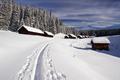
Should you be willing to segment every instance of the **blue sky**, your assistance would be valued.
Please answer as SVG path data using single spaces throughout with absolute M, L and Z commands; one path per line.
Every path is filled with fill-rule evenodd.
M 102 28 L 112 26 L 110 25 L 120 24 L 120 0 L 17 0 L 18 4 L 19 3 L 27 5 L 26 4 L 33 6 L 47 9 L 52 11 L 54 15 L 55 14 L 58 17 L 63 21 L 65 25 L 69 25 L 78 27 L 82 27 L 92 25 L 90 26 L 98 27 Z

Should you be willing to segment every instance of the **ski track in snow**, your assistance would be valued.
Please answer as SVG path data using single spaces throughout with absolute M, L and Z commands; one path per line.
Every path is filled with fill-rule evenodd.
M 42 46 L 40 46 L 34 50 L 32 55 L 28 56 L 27 59 L 26 63 L 18 73 L 17 79 L 15 80 L 27 80 L 25 79 L 31 80 L 35 80 L 33 79 L 34 77 L 37 63 L 37 60 L 39 55 L 44 49 L 47 45 L 47 42 L 45 42 L 40 45 Z
M 66 80 L 66 76 L 65 75 L 60 73 L 56 71 L 55 66 L 53 64 L 52 59 L 49 53 L 48 54 L 49 50 L 49 47 L 48 50 L 45 54 L 44 57 L 45 60 L 47 57 L 47 62 L 46 60 L 47 65 L 46 65 L 48 69 L 47 70 L 47 74 L 46 72 L 45 79 L 43 80 Z M 45 59 L 45 57 L 46 57 L 46 58 Z M 45 67 L 45 66 L 44 65 L 44 67 Z
M 27 59 L 26 63 L 18 73 L 17 79 L 15 80 L 66 80 L 66 76 L 64 74 L 57 72 L 53 64 L 52 59 L 50 56 L 51 55 L 47 52 L 49 52 L 50 42 L 49 40 L 48 42 L 44 42 L 41 47 L 39 47 L 33 51 L 33 54 L 27 57 Z
M 43 50 L 42 50 L 40 54 L 37 62 L 36 69 L 34 77 L 34 80 L 66 80 L 66 76 L 65 75 L 58 72 L 56 70 L 52 62 L 52 57 L 51 59 L 49 52 L 48 54 L 49 50 L 50 44 L 49 42 Z

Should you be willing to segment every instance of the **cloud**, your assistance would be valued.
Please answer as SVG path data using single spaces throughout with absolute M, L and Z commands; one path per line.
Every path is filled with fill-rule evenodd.
M 24 4 L 28 4 L 32 6 L 39 7 L 41 7 L 52 11 L 53 13 L 54 14 L 61 19 L 64 23 L 65 24 L 75 26 L 79 26 L 77 27 L 90 25 L 92 26 L 96 26 L 100 27 L 104 26 L 108 27 L 107 26 L 116 24 L 120 24 L 120 0 L 17 0 L 18 3 Z

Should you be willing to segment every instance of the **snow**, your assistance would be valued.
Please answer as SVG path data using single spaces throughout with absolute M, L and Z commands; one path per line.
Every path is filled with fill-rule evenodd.
M 79 41 L 79 39 L 73 42 L 72 45 L 74 48 L 83 49 L 91 49 L 92 48 L 91 43 L 91 38 L 88 38 L 84 39 L 80 39 Z
M 55 34 L 54 38 L 59 38 L 64 39 L 65 38 L 65 34 L 61 33 L 57 33 L 59 34 Z
M 81 35 L 78 36 L 81 38 L 83 38 L 83 36 Z
M 21 26 L 27 29 L 27 30 L 31 32 L 35 32 L 44 34 L 42 30 L 34 28 L 24 25 Z M 21 27 L 18 29 L 19 30 Z
M 108 38 L 104 37 L 96 37 L 92 39 L 93 43 L 108 43 L 109 45 L 110 42 Z
M 0 31 L 0 80 L 16 80 L 16 77 L 18 73 L 21 69 L 23 65 L 25 65 L 25 63 L 27 67 L 26 61 L 30 59 L 26 58 L 31 55 L 37 47 L 41 45 L 44 42 L 49 40 L 50 39 L 38 36 L 24 35 L 11 32 L 4 31 Z M 23 67 L 24 68 L 26 66 Z
M 66 34 L 65 37 L 69 38 L 68 34 L 67 36 Z
M 45 32 L 49 35 L 54 36 L 54 34 L 50 32 L 46 31 Z
M 119 44 L 120 36 L 114 36 L 104 37 L 109 39 L 111 43 L 110 46 L 110 51 L 96 51 L 91 49 L 91 45 L 90 43 L 92 38 L 80 39 L 65 39 L 59 38 L 60 34 L 58 37 L 53 38 L 41 37 L 40 36 L 24 35 L 6 31 L 0 31 L 0 58 L 0 80 L 119 80 L 120 78 L 120 59 L 118 55 L 120 55 L 120 46 Z M 116 54 L 114 53 L 118 53 L 117 55 L 113 55 L 111 54 Z
M 71 35 L 73 37 L 77 37 L 73 34 L 68 34 Z
M 120 59 L 115 57 L 104 54 L 100 54 L 99 52 L 94 51 L 90 49 L 91 50 L 87 49 L 86 50 L 82 49 L 76 49 L 71 46 L 67 45 L 67 39 L 63 44 L 62 40 L 60 41 L 61 40 L 58 40 L 54 41 L 51 45 L 51 49 L 50 47 L 49 53 L 51 56 L 51 58 L 54 64 L 55 68 L 58 72 L 60 72 L 66 76 L 66 80 L 119 80 L 120 76 L 119 77 L 120 71 L 119 69 L 120 65 Z M 82 41 L 83 43 L 83 40 Z M 63 49 L 65 50 L 62 50 Z

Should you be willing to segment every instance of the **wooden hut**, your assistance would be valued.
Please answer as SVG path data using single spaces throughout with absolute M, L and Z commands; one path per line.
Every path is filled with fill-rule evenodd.
M 92 48 L 92 49 L 97 50 L 95 49 L 102 50 L 109 50 L 109 46 L 110 42 L 108 39 L 109 38 L 104 38 L 98 37 L 100 38 L 94 38 L 91 40 Z
M 18 29 L 18 33 L 23 34 L 36 35 L 44 36 L 44 32 L 39 29 L 34 28 L 24 25 L 23 25 Z
M 53 33 L 46 31 L 44 31 L 44 36 L 49 37 L 53 37 L 55 35 Z
M 68 35 L 70 39 L 76 39 L 77 38 L 74 34 L 70 34 Z

